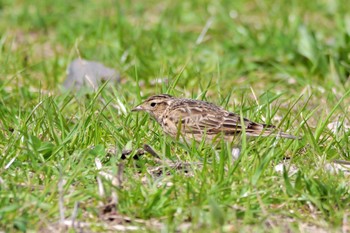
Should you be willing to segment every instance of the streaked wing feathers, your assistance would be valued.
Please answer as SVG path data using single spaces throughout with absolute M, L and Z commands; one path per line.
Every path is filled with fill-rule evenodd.
M 225 135 L 234 135 L 242 133 L 241 117 L 237 114 L 232 113 L 214 105 L 205 106 L 196 104 L 196 106 L 192 106 L 191 101 L 189 104 L 180 106 L 174 106 L 171 110 L 170 108 L 172 119 L 169 120 L 175 124 L 176 128 L 181 124 L 181 132 L 185 133 L 215 135 L 221 133 Z M 245 131 L 249 135 L 259 136 L 265 128 L 266 133 L 270 132 L 275 127 L 256 123 L 244 118 L 243 119 Z

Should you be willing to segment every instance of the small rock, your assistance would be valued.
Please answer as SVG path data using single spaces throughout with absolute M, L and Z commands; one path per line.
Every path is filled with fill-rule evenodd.
M 325 170 L 329 171 L 330 173 L 337 174 L 341 172 L 342 172 L 346 175 L 349 175 L 350 173 L 350 163 L 348 161 L 336 160 L 335 161 L 328 163 L 327 162 L 324 166 Z
M 336 121 L 332 122 L 327 125 L 328 129 L 329 129 L 335 134 L 339 133 L 339 131 L 344 130 L 344 132 L 348 132 L 350 130 L 350 126 L 344 123 L 344 122 L 339 121 Z
M 65 88 L 79 90 L 83 87 L 87 87 L 88 89 L 96 91 L 101 83 L 108 81 L 111 83 L 119 82 L 120 78 L 119 73 L 115 70 L 111 68 L 105 66 L 101 63 L 94 61 L 90 61 L 78 58 L 71 62 L 67 70 L 67 77 L 63 85 Z
M 288 161 L 284 161 L 278 164 L 274 167 L 275 171 L 282 174 L 284 171 L 284 169 L 290 168 L 287 170 L 288 176 L 291 176 L 297 173 L 299 169 L 294 165 L 290 165 L 290 162 Z
M 241 150 L 239 149 L 241 148 L 232 148 L 231 154 L 232 156 L 233 161 L 237 160 L 239 158 Z

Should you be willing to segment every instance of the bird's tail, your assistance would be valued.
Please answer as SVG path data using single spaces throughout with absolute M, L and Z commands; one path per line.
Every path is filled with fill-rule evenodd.
M 265 130 L 266 131 L 257 132 L 251 133 L 253 132 L 247 132 L 248 137 L 249 136 L 253 136 L 255 137 L 264 136 L 262 137 L 271 136 L 278 137 L 290 139 L 299 140 L 302 138 L 284 132 L 280 132 Z
M 302 138 L 300 137 L 298 137 L 287 133 L 281 132 L 275 132 L 269 135 L 279 137 L 290 139 L 299 140 Z
M 280 131 L 278 131 L 278 130 L 275 126 L 271 125 L 261 124 L 257 124 L 252 127 L 253 128 L 257 129 L 254 131 L 248 131 L 246 132 L 248 136 L 253 136 L 257 137 L 262 136 L 271 136 L 285 138 L 290 139 L 299 140 L 302 138 Z

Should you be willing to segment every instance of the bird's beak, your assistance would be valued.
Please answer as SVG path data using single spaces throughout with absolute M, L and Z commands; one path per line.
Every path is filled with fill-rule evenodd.
M 144 110 L 142 106 L 140 105 L 139 105 L 135 107 L 131 110 L 133 112 L 140 111 Z

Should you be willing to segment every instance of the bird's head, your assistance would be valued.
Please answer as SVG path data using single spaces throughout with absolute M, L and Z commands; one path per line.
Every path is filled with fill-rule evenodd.
M 147 112 L 158 121 L 159 121 L 160 116 L 164 113 L 165 109 L 169 106 L 174 99 L 175 98 L 171 96 L 166 94 L 162 94 L 158 95 L 155 95 L 150 97 L 143 102 L 132 109 L 131 111 L 143 111 Z

